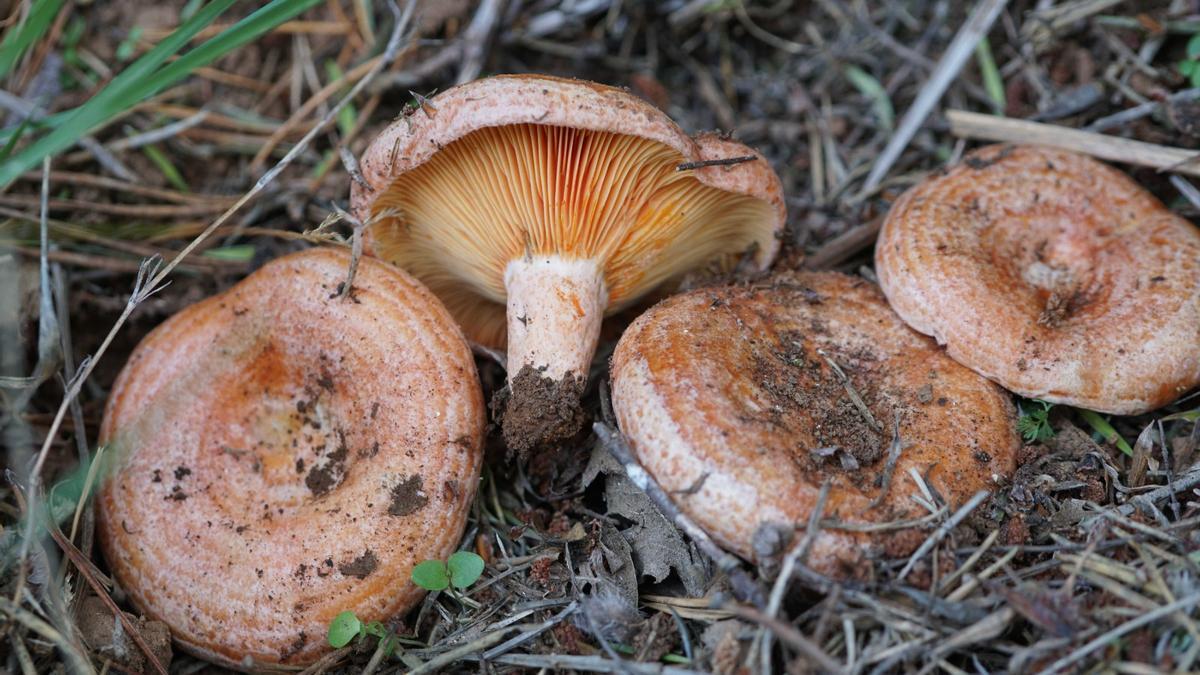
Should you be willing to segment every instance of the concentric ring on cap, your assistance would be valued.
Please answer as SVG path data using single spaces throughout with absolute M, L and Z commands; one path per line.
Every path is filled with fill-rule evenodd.
M 812 544 L 808 564 L 835 575 L 850 575 L 867 554 L 905 555 L 928 535 L 918 529 L 877 526 L 929 515 L 912 497 L 921 493 L 909 473 L 914 470 L 953 509 L 1012 473 L 1019 444 L 1012 403 L 999 387 L 951 360 L 929 339 L 909 329 L 891 312 L 878 289 L 864 280 L 831 272 L 785 275 L 752 287 L 701 289 L 667 299 L 636 320 L 619 342 L 612 363 L 613 403 L 618 422 L 643 466 L 675 499 L 679 507 L 719 541 L 746 559 L 758 561 L 754 535 L 766 524 L 803 529 L 816 505 L 823 481 L 831 485 L 823 516 L 844 525 L 825 524 Z M 900 452 L 885 491 L 881 488 L 898 426 Z
M 956 360 L 1023 396 L 1117 414 L 1137 414 L 1165 405 L 1200 383 L 1200 230 L 1175 214 L 1123 173 L 1085 156 L 1046 148 L 1025 146 L 990 146 L 972 153 L 961 164 L 912 188 L 890 209 L 876 247 L 876 272 L 893 309 L 915 329 L 935 337 Z

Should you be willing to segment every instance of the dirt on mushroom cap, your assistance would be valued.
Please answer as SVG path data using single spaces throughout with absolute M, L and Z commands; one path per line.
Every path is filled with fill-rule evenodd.
M 991 146 L 972 153 L 960 165 L 911 189 L 891 208 L 876 247 L 876 272 L 892 306 L 911 326 L 942 341 L 953 358 L 1023 396 L 1119 414 L 1136 414 L 1167 404 L 1200 382 L 1200 230 L 1175 214 L 1121 172 L 1080 154 L 1030 146 Z
M 863 280 L 835 274 L 793 274 L 751 287 L 698 290 L 666 300 L 635 322 L 618 346 L 613 363 L 613 399 L 618 419 L 645 468 L 669 491 L 674 491 L 681 508 L 732 550 L 753 561 L 755 531 L 766 524 L 804 527 L 824 481 L 832 486 L 824 517 L 849 524 L 847 530 L 828 523 L 814 541 L 809 564 L 833 574 L 850 574 L 863 555 L 885 549 L 893 556 L 913 549 L 925 534 L 906 528 L 875 534 L 853 531 L 853 527 L 926 516 L 909 497 L 917 489 L 907 471 L 912 467 L 951 509 L 1012 473 L 1018 444 L 1013 406 L 1001 389 L 946 357 L 932 341 L 910 330 L 890 311 L 877 288 Z M 884 475 L 897 424 L 901 451 L 886 487 Z
M 150 334 L 137 349 L 112 390 L 101 436 L 115 454 L 116 468 L 98 493 L 99 536 L 112 571 L 139 610 L 168 624 L 184 649 L 229 666 L 310 663 L 329 647 L 320 637 L 334 614 L 351 608 L 364 620 L 382 620 L 410 607 L 422 594 L 407 577 L 417 562 L 450 554 L 461 535 L 482 454 L 483 408 L 473 361 L 459 330 L 433 297 L 408 276 L 376 260 L 362 260 L 355 282 L 355 300 L 340 300 L 335 290 L 345 277 L 348 253 L 316 248 L 276 260 L 226 292 L 185 309 Z M 394 513 L 397 481 L 406 485 L 405 509 Z M 454 493 L 422 488 L 452 482 L 469 487 Z

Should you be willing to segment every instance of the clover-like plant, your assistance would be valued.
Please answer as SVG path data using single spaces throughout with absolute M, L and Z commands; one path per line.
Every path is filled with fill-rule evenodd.
M 330 623 L 327 636 L 329 644 L 335 648 L 341 648 L 347 645 L 356 638 L 363 639 L 369 635 L 379 638 L 385 655 L 390 655 L 395 648 L 398 641 L 397 636 L 390 631 L 379 621 L 363 623 L 352 610 L 340 612 Z
M 459 590 L 465 589 L 477 581 L 484 569 L 484 561 L 479 555 L 466 551 L 459 551 L 450 556 L 447 561 L 433 560 L 426 560 L 414 567 L 411 576 L 413 582 L 422 588 L 431 591 L 441 591 L 452 587 Z

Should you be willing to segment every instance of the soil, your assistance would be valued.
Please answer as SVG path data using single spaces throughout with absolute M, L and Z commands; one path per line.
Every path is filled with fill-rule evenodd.
M 378 558 L 372 550 L 366 549 L 362 555 L 350 562 L 338 565 L 338 571 L 345 576 L 355 577 L 360 579 L 365 578 L 375 571 L 378 566 Z
M 339 442 L 335 450 L 325 456 L 324 461 L 313 466 L 305 477 L 305 484 L 316 497 L 324 496 L 338 486 L 344 478 L 346 471 L 346 462 L 349 452 L 344 439 L 344 434 L 338 433 Z M 297 467 L 301 466 L 298 462 Z
M 132 672 L 154 672 L 148 660 L 105 602 L 99 597 L 93 595 L 84 599 L 76 614 L 76 625 L 85 644 L 94 651 L 112 660 Z M 173 655 L 169 630 L 166 625 L 158 621 L 139 619 L 128 613 L 124 613 L 124 618 L 139 629 L 142 637 L 159 663 L 166 667 L 170 665 Z
M 423 480 L 421 476 L 415 474 L 406 478 L 402 478 L 392 489 L 387 513 L 392 516 L 406 516 L 416 512 L 425 507 L 428 503 L 429 499 L 423 491 Z
M 778 417 L 809 418 L 813 436 L 808 458 L 800 460 L 810 463 L 814 469 L 857 472 L 877 462 L 884 454 L 888 440 L 865 416 L 851 398 L 846 386 L 826 360 L 815 351 L 820 348 L 843 370 L 856 392 L 876 419 L 879 413 L 876 386 L 865 372 L 848 364 L 865 364 L 876 360 L 873 354 L 862 352 L 851 355 L 830 351 L 830 346 L 819 347 L 802 333 L 786 331 L 778 335 L 774 347 L 754 350 L 753 367 L 755 378 L 774 404 L 772 413 Z
M 531 365 L 525 365 L 513 379 L 507 393 L 502 393 L 493 398 L 493 410 L 501 422 L 503 437 L 509 451 L 523 458 L 538 449 L 549 447 L 575 437 L 583 427 L 587 417 L 581 402 L 586 382 L 582 376 L 569 375 L 558 381 L 545 377 Z

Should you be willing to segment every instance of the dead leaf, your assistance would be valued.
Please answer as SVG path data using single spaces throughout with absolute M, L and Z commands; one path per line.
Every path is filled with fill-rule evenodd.
M 607 506 L 607 515 L 620 517 L 633 523 L 621 532 L 632 548 L 633 559 L 641 575 L 650 577 L 656 582 L 663 582 L 674 568 L 689 595 L 702 595 L 708 584 L 709 574 L 705 559 L 686 541 L 678 530 L 654 505 L 648 496 L 630 481 L 620 463 L 597 442 L 583 477 L 583 486 L 588 486 L 602 473 L 605 477 L 605 499 Z

